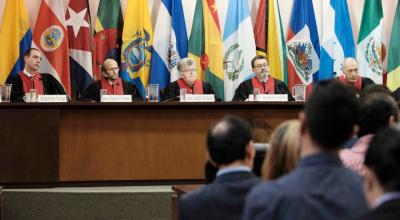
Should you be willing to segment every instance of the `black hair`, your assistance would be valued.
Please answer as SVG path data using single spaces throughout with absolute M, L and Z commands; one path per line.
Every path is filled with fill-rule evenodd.
M 267 57 L 266 57 L 262 55 L 256 55 L 251 61 L 251 65 L 253 69 L 255 66 L 255 61 L 258 60 L 263 59 L 267 60 Z
M 252 133 L 251 128 L 248 122 L 241 118 L 236 116 L 226 116 L 220 120 L 211 127 L 208 132 L 207 139 L 207 145 L 209 154 L 212 160 L 218 165 L 229 164 L 235 161 L 240 160 L 244 160 L 246 156 L 246 147 L 252 139 Z
M 36 48 L 29 48 L 26 52 L 25 50 L 24 57 L 29 57 L 31 53 L 31 51 L 35 50 L 36 51 L 40 52 L 40 50 Z
M 396 129 L 392 128 L 384 128 L 377 133 L 373 138 L 370 143 L 365 157 L 364 164 L 368 167 L 373 170 L 378 180 L 386 192 L 387 191 L 399 191 L 400 189 L 400 131 Z
M 337 150 L 345 141 L 349 139 L 352 134 L 354 126 L 356 122 L 359 111 L 359 102 L 354 91 L 337 80 L 328 80 L 326 81 L 320 81 L 315 87 L 308 101 L 305 106 L 305 110 L 306 124 L 309 130 L 311 138 L 324 150 Z
M 360 129 L 358 133 L 359 137 L 369 134 L 374 134 L 381 129 L 389 126 L 389 120 L 392 115 L 395 121 L 399 120 L 398 119 L 398 113 L 397 104 L 391 96 L 384 93 L 379 92 L 377 93 L 372 93 L 365 97 L 364 98 L 361 105 L 361 110 L 360 114 L 358 118 L 358 124 Z

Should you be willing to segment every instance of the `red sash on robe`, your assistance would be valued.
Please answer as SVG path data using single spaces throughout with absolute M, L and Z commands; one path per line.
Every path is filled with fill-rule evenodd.
M 39 73 L 34 74 L 34 76 L 30 77 L 28 77 L 25 73 L 21 72 L 20 71 L 19 75 L 22 81 L 24 94 L 25 93 L 29 93 L 30 91 L 30 89 L 36 89 L 36 93 L 39 95 L 44 95 L 44 90 L 43 85 L 41 80 L 42 80 L 41 74 Z
M 275 83 L 272 77 L 268 77 L 267 82 L 266 80 L 265 86 L 257 77 L 253 77 L 252 80 L 253 89 L 255 88 L 259 88 L 262 95 L 263 94 L 275 94 Z
M 107 89 L 107 94 L 110 95 L 124 95 L 122 82 L 121 78 L 118 77 L 114 82 L 113 85 L 110 84 L 108 80 L 102 77 L 101 80 L 101 88 L 103 89 Z
M 356 81 L 355 80 L 354 84 L 348 82 L 345 77 L 346 76 L 342 75 L 338 78 L 340 82 L 341 80 L 341 82 L 349 84 L 354 87 L 357 91 L 361 91 L 362 85 L 362 78 L 359 76 L 357 76 Z
M 193 87 L 193 89 L 189 87 L 189 85 L 181 78 L 177 80 L 177 84 L 178 83 L 180 89 L 185 88 L 187 92 L 187 94 L 204 94 L 202 81 L 198 80 L 195 81 Z

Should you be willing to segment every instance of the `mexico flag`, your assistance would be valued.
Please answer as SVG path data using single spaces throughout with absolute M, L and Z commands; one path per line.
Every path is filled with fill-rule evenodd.
M 65 24 L 64 12 L 65 13 L 63 0 L 43 0 L 40 7 L 33 36 L 33 47 L 37 47 L 43 54 L 39 72 L 51 74 L 62 83 L 69 97 L 71 95 L 70 80 L 69 71 L 70 73 L 69 58 L 68 37 Z
M 383 84 L 383 64 L 385 59 L 386 53 L 385 44 L 384 46 L 385 39 L 384 34 L 383 15 L 382 4 L 381 0 L 366 0 L 364 7 L 358 40 L 357 53 L 357 57 L 359 64 L 359 72 L 361 76 L 371 78 L 376 84 Z

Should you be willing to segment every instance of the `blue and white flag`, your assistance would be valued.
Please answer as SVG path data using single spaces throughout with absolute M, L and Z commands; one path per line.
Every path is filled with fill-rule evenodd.
M 345 57 L 355 57 L 355 46 L 348 8 L 346 0 L 324 0 L 322 3 L 323 12 L 324 16 L 322 18 L 322 45 L 320 59 L 320 79 L 330 79 L 334 77 L 334 73 L 339 77 L 342 73 L 342 63 Z
M 179 79 L 179 73 L 177 69 L 177 64 L 181 58 L 187 57 L 188 51 L 188 40 L 182 4 L 181 0 L 162 0 L 157 17 L 153 38 L 153 52 L 150 70 L 149 83 L 156 83 L 160 85 L 160 89 L 165 88 L 169 83 Z
M 225 100 L 232 100 L 235 90 L 240 83 L 253 76 L 254 74 L 251 67 L 251 60 L 256 54 L 256 49 L 254 37 L 253 28 L 248 6 L 248 0 L 230 0 L 229 2 L 228 9 L 223 36 L 224 56 L 224 88 Z

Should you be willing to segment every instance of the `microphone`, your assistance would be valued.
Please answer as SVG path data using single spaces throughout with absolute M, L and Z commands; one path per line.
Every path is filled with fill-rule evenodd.
M 175 97 L 161 101 L 162 102 L 178 101 L 180 100 L 180 96 L 177 96 Z

